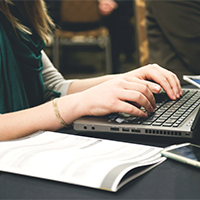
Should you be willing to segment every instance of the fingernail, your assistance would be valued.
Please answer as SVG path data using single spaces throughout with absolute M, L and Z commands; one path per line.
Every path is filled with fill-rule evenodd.
M 155 91 L 158 92 L 160 91 L 161 87 L 158 85 L 157 84 L 154 88 Z
M 146 113 L 144 113 L 144 117 L 148 117 L 148 114 Z
M 153 106 L 152 108 L 151 106 L 151 112 L 155 111 L 154 110 Z

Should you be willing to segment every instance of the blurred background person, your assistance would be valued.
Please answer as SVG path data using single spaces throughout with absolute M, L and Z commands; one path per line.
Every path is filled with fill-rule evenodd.
M 101 14 L 103 17 L 103 22 L 105 25 L 109 30 L 111 38 L 112 53 L 112 57 L 113 73 L 117 73 L 122 72 L 122 70 L 120 60 L 120 54 L 123 53 L 125 54 L 125 61 L 129 62 L 133 62 L 133 53 L 135 49 L 134 42 L 134 27 L 132 23 L 131 22 L 131 18 L 132 18 L 134 14 L 133 10 L 133 1 L 131 0 L 126 0 L 122 1 L 118 0 L 99 0 L 99 7 Z
M 165 1 L 164 0 L 158 1 L 148 0 L 146 3 L 147 16 L 146 14 L 147 36 L 149 44 L 150 63 L 157 63 L 165 68 L 170 70 L 176 73 L 183 84 L 187 84 L 182 79 L 183 74 L 200 74 L 200 8 L 200 1 L 181 1 L 183 0 Z

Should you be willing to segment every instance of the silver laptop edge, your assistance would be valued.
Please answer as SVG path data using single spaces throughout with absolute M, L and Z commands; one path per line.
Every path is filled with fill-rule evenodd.
M 150 125 L 134 124 L 119 123 L 113 122 L 108 122 L 108 116 L 102 117 L 92 117 L 94 116 L 82 117 L 75 121 L 73 125 L 75 130 L 79 132 L 103 132 L 122 133 L 131 134 L 142 135 L 163 136 L 167 137 L 188 138 L 193 138 L 196 130 L 195 127 L 191 127 L 193 126 L 196 119 L 199 108 L 199 105 L 180 125 L 179 127 L 172 127 L 154 126 Z M 186 89 L 189 90 L 195 90 L 197 91 L 199 89 Z M 197 126 L 200 122 L 200 120 L 199 123 L 195 123 Z

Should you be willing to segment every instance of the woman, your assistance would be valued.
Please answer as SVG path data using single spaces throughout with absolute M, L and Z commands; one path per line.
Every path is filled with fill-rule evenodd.
M 155 64 L 146 66 L 123 74 L 115 75 L 107 75 L 95 78 L 80 80 L 64 80 L 60 74 L 53 66 L 50 61 L 42 50 L 48 40 L 48 36 L 51 32 L 51 28 L 55 26 L 47 14 L 44 1 L 43 0 L 27 1 L 14 1 L 6 0 L 0 2 L 0 79 L 1 83 L 0 90 L 0 140 L 9 140 L 25 136 L 40 130 L 50 130 L 54 131 L 71 124 L 76 119 L 85 115 L 92 115 L 96 116 L 105 115 L 114 112 L 123 112 L 142 117 L 146 117 L 148 115 L 137 107 L 142 105 L 149 113 L 156 107 L 153 93 L 158 93 L 162 86 L 171 99 L 179 98 L 182 93 L 179 81 L 175 74 L 162 68 Z M 128 101 L 134 102 L 138 106 L 131 105 Z M 155 82 L 146 81 L 148 79 Z

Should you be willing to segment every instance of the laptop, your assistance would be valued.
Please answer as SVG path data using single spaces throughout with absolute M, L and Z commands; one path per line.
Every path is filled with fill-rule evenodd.
M 73 125 L 75 130 L 79 132 L 104 132 L 121 133 L 141 135 L 160 136 L 166 137 L 187 138 L 194 138 L 194 137 L 200 126 L 200 89 L 184 88 L 183 91 L 183 96 L 175 101 L 170 99 L 167 94 L 163 91 L 158 94 L 155 94 L 156 104 L 157 106 L 154 112 L 150 114 L 147 118 L 142 118 L 134 116 L 124 113 L 114 113 L 101 117 L 88 116 L 82 117 L 76 120 Z

